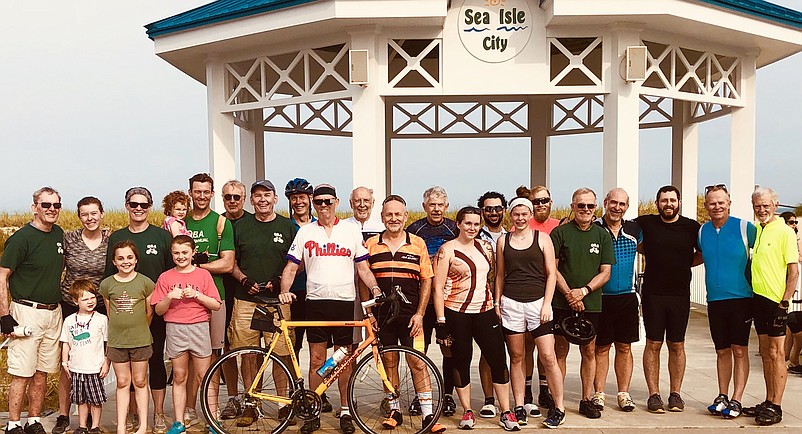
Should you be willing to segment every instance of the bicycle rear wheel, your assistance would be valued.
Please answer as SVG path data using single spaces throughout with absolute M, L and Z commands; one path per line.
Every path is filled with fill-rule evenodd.
M 358 362 L 349 380 L 348 395 L 349 408 L 356 424 L 366 433 L 373 434 L 387 429 L 382 425 L 392 408 L 399 409 L 403 416 L 403 421 L 394 428 L 394 432 L 400 434 L 413 434 L 427 432 L 437 421 L 441 412 L 443 397 L 443 382 L 441 374 L 432 361 L 422 353 L 411 348 L 399 346 L 388 346 L 381 349 L 380 353 L 387 373 L 397 392 L 397 396 L 393 399 L 389 398 L 371 353 Z M 423 400 L 423 414 L 409 416 L 409 409 L 422 391 L 425 395 L 429 390 L 431 394 L 431 407 Z M 430 413 L 434 416 L 424 425 L 425 416 Z M 394 360 L 397 365 L 397 378 L 393 378 L 394 372 Z
M 266 349 L 259 347 L 244 347 L 227 352 L 211 365 L 202 381 L 199 392 L 202 412 L 212 432 L 223 434 L 240 434 L 258 432 L 280 433 L 288 426 L 292 419 L 292 405 L 285 406 L 276 402 L 248 396 L 247 392 L 251 383 L 243 383 L 243 367 L 256 375 L 264 360 L 267 365 L 255 391 L 274 396 L 290 398 L 295 388 L 292 374 L 286 363 L 274 354 L 270 354 L 269 358 L 265 360 L 268 353 Z M 225 374 L 231 373 L 234 366 L 237 374 L 229 378 Z M 235 410 L 226 415 L 224 410 Z

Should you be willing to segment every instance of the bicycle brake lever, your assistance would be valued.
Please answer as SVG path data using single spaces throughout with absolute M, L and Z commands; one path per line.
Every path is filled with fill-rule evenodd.
M 401 290 L 399 285 L 396 285 L 394 288 L 397 294 L 403 303 L 407 304 L 411 304 L 411 302 L 405 295 Z

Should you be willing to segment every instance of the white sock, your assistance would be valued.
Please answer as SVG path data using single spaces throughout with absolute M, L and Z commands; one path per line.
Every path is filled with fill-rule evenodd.
M 386 393 L 386 398 L 388 401 L 389 408 L 392 410 L 400 410 L 400 402 L 398 398 L 394 398 L 392 394 L 388 393 L 387 395 Z
M 28 417 L 28 421 L 27 424 L 30 425 L 34 424 L 35 423 L 39 423 L 40 421 L 40 417 Z
M 344 415 L 350 415 L 349 408 L 346 406 L 341 406 L 340 415 L 341 418 Z
M 420 392 L 418 395 L 421 411 L 422 415 L 425 417 L 433 413 L 432 406 L 432 392 Z
M 7 423 L 7 427 L 6 430 L 9 431 L 13 429 L 13 428 L 20 427 L 22 426 L 21 421 L 10 421 L 10 419 Z

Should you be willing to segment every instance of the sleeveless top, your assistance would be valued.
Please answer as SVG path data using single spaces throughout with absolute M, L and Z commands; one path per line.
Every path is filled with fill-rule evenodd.
M 454 256 L 450 263 L 444 290 L 445 307 L 454 311 L 472 314 L 485 312 L 493 308 L 493 291 L 488 282 L 488 274 L 491 269 L 492 255 L 489 259 L 480 241 L 474 240 L 473 247 L 466 252 L 454 249 Z
M 513 248 L 510 244 L 511 233 L 506 234 L 506 242 L 503 250 L 505 270 L 503 295 L 513 300 L 524 303 L 538 300 L 545 296 L 545 282 L 544 257 L 538 243 L 539 231 L 533 231 L 533 241 L 528 248 L 521 250 Z

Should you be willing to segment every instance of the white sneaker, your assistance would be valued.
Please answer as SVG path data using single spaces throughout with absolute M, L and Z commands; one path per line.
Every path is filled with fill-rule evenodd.
M 627 412 L 633 411 L 635 408 L 635 404 L 628 392 L 619 392 L 617 395 L 617 399 L 619 407 L 624 411 Z
M 524 405 L 524 408 L 526 412 L 529 416 L 535 417 L 539 417 L 543 416 L 537 405 L 533 403 L 529 403 Z
M 488 418 L 495 417 L 497 414 L 497 409 L 495 405 L 491 404 L 486 404 L 480 409 L 479 414 L 482 418 Z
M 594 407 L 600 411 L 604 411 L 605 399 L 605 393 L 603 392 L 595 392 L 593 396 L 590 401 L 594 406 Z
M 184 412 L 183 422 L 185 427 L 188 428 L 194 424 L 198 422 L 198 417 L 195 409 L 187 407 Z

